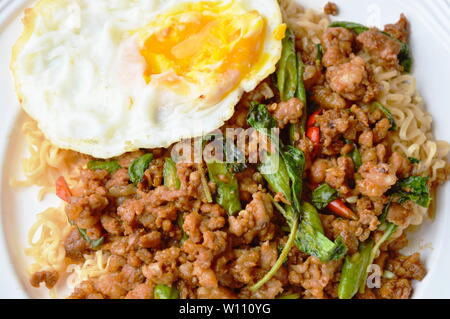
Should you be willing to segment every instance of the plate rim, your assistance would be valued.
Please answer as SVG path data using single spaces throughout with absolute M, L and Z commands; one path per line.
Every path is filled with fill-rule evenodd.
M 0 198 L 0 231 L 2 234 L 0 236 L 0 268 L 6 270 L 0 277 L 0 287 L 3 287 L 3 281 L 6 282 L 5 277 L 9 277 L 8 285 L 10 281 L 13 285 L 14 298 L 31 298 L 28 294 L 23 282 L 14 266 L 11 255 L 5 231 L 3 205 L 1 202 L 4 198 L 3 195 L 3 181 L 5 177 L 5 168 L 6 162 L 3 154 L 8 154 L 8 149 L 11 143 L 8 138 L 13 131 L 17 129 L 15 125 L 20 117 L 20 112 L 19 110 L 9 122 L 9 130 L 4 130 L 7 134 L 0 132 L 0 194 L 2 194 Z M 27 0 L 0 0 L 0 34 L 6 24 L 17 18 L 18 11 L 32 1 Z M 434 264 L 442 261 L 442 265 L 450 265 L 450 258 L 449 254 L 445 254 L 444 241 L 441 240 L 436 243 L 432 242 L 435 250 L 432 257 Z M 450 287 L 445 291 L 441 291 L 443 297 L 436 294 L 437 292 L 426 291 L 417 297 L 421 298 L 429 298 L 430 295 L 434 298 L 450 298 Z M 444 216 L 442 221 L 447 225 L 449 225 L 450 216 L 442 208 L 440 211 Z M 420 284 L 425 289 L 433 284 L 427 279 L 428 275 Z M 436 2 L 447 4 L 450 9 L 450 4 L 448 0 L 435 0 L 427 2 L 434 5 Z M 436 266 L 428 270 L 429 275 L 436 272 L 443 267 L 436 267 L 437 265 L 432 266 Z M 10 298 L 4 294 L 3 289 L 0 289 L 0 298 Z M 441 227 L 439 231 L 443 231 L 449 236 L 450 230 L 446 228 L 445 232 Z M 305 3 L 309 1 L 294 0 L 301 3 Z M 421 0 L 414 0 L 410 3 L 417 3 Z M 422 89 L 418 88 L 422 96 L 424 93 Z M 404 5 L 405 1 L 396 0 Z M 436 115 L 430 112 L 434 119 Z M 433 124 L 433 134 L 436 128 Z M 323 3 L 327 0 L 319 0 Z M 442 192 L 441 197 L 446 195 Z M 372 0 L 365 0 L 369 3 Z M 414 294 L 412 298 L 417 298 Z M 15 284 L 11 279 L 14 278 Z M 428 110 L 430 108 L 424 107 Z

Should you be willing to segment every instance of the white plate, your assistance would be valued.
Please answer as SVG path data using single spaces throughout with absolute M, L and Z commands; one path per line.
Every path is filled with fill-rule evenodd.
M 9 181 L 20 169 L 21 158 L 24 154 L 25 147 L 23 138 L 20 133 L 20 124 L 23 117 L 15 96 L 8 67 L 10 58 L 11 47 L 21 30 L 20 19 L 22 10 L 28 1 L 18 0 L 12 1 L 0 0 L 0 165 L 1 178 L 0 191 L 0 298 L 38 298 L 47 297 L 45 288 L 37 289 L 31 287 L 25 270 L 26 260 L 23 251 L 26 241 L 26 233 L 33 222 L 36 214 L 50 205 L 58 203 L 54 197 L 39 203 L 36 198 L 37 188 L 18 190 L 9 188 Z M 434 118 L 434 130 L 436 138 L 450 141 L 450 127 L 448 121 L 450 117 L 450 58 L 450 2 L 446 0 L 423 1 L 417 0 L 364 0 L 335 0 L 341 10 L 337 19 L 354 21 L 366 24 L 379 26 L 397 21 L 401 12 L 406 14 L 412 25 L 412 36 L 411 43 L 414 60 L 414 73 L 417 78 L 417 85 L 426 102 L 426 106 Z M 448 254 L 448 241 L 450 237 L 450 184 L 446 183 L 439 191 L 437 202 L 437 218 L 432 222 L 427 220 L 418 231 L 410 235 L 410 244 L 408 251 L 421 251 L 429 273 L 423 281 L 415 285 L 414 298 L 450 298 L 450 254 Z M 304 5 L 321 10 L 326 1 L 318 0 L 298 0 Z

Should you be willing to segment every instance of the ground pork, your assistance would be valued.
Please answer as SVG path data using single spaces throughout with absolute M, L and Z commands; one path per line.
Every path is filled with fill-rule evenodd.
M 386 269 L 392 272 L 399 277 L 408 279 L 421 280 L 425 277 L 426 273 L 425 267 L 421 262 L 420 257 L 420 253 L 415 253 L 410 256 L 399 255 L 392 259 L 388 259 Z
M 360 167 L 358 171 L 361 176 L 361 179 L 357 181 L 357 186 L 359 191 L 364 195 L 371 197 L 378 197 L 383 195 L 390 187 L 396 183 L 397 179 L 396 175 L 392 173 L 391 174 L 389 165 L 384 163 L 376 164 L 372 162 L 366 162 Z
M 303 76 L 304 84 L 306 90 L 311 90 L 314 86 L 323 84 L 325 78 L 322 72 L 320 65 L 318 66 L 316 61 L 315 60 L 310 63 L 314 63 L 314 65 L 306 64 L 305 67 Z
M 143 283 L 138 285 L 128 292 L 126 296 L 125 295 L 125 299 L 153 299 L 153 297 L 154 285 L 150 283 Z
M 229 224 L 229 232 L 240 238 L 241 236 L 245 243 L 250 243 L 257 235 L 261 237 L 267 237 L 267 232 L 270 231 L 271 219 L 273 215 L 273 209 L 271 200 L 269 195 L 265 193 L 259 192 L 254 194 L 251 202 L 247 205 L 245 210 L 241 211 L 237 216 L 230 216 L 228 220 Z
M 157 187 L 162 185 L 163 181 L 163 172 L 164 162 L 165 162 L 163 158 L 159 158 L 152 161 L 147 169 L 144 173 L 144 177 L 143 179 L 146 185 L 150 187 Z
M 156 248 L 160 247 L 161 243 L 161 233 L 157 231 L 153 231 L 141 236 L 139 239 L 139 245 L 144 248 Z
M 398 177 L 403 178 L 409 176 L 412 170 L 413 166 L 409 160 L 403 155 L 399 152 L 395 151 L 396 152 L 393 152 L 389 159 L 389 163 L 391 167 L 392 171 L 394 171 Z
M 312 88 L 311 99 L 316 103 L 322 108 L 327 109 L 342 109 L 347 107 L 347 104 L 344 98 L 337 93 L 332 91 L 330 87 L 318 85 Z
M 377 143 L 378 143 L 382 141 L 388 134 L 388 132 L 391 127 L 391 125 L 388 119 L 386 118 L 384 118 L 382 119 L 376 123 L 374 130 L 373 128 L 374 142 Z
M 66 205 L 65 210 L 68 218 L 80 228 L 85 229 L 95 228 L 99 222 L 102 211 L 108 206 L 109 202 L 107 195 L 107 191 L 104 185 L 109 173 L 104 170 L 97 170 L 95 171 L 86 169 L 80 171 L 80 185 L 72 190 L 73 195 L 70 199 L 70 202 Z
M 391 204 L 388 211 L 387 218 L 388 221 L 393 223 L 404 229 L 409 226 L 410 222 L 410 218 L 413 214 L 413 212 L 409 209 L 403 205 L 396 203 L 391 203 Z
M 309 172 L 310 180 L 313 184 L 317 185 L 322 183 L 325 181 L 327 170 L 328 169 L 332 166 L 329 160 L 319 158 L 315 160 L 312 164 Z
M 155 262 L 148 265 L 142 266 L 142 272 L 145 277 L 152 282 L 158 284 L 171 285 L 178 277 L 178 272 L 177 261 L 180 253 L 180 249 L 176 247 L 171 247 L 164 250 L 157 251 L 154 258 Z
M 113 274 L 107 274 L 98 278 L 94 283 L 95 289 L 103 295 L 109 298 L 115 299 L 119 299 L 125 296 L 127 292 L 125 288 L 122 287 L 121 276 L 117 273 Z
M 109 233 L 115 235 L 119 235 L 121 234 L 125 231 L 121 222 L 120 216 L 114 213 L 106 213 L 101 216 L 100 221 L 103 228 Z
M 322 62 L 325 67 L 328 67 L 346 62 L 349 56 L 352 52 L 352 48 L 354 40 L 354 36 L 352 32 L 344 28 L 337 27 L 339 28 L 327 28 L 324 33 L 322 37 L 322 44 L 324 48 L 324 53 L 323 57 Z
M 112 187 L 117 186 L 125 186 L 129 184 L 129 179 L 128 170 L 124 168 L 121 168 L 112 174 L 110 179 L 106 182 L 105 187 L 109 189 Z
M 356 115 L 357 120 L 364 124 L 364 126 L 369 127 L 369 119 L 367 114 L 362 108 L 355 104 L 353 104 L 350 109 L 352 113 Z
M 348 62 L 329 67 L 326 72 L 326 77 L 332 90 L 338 93 L 347 99 L 352 100 L 361 100 L 366 91 L 364 83 L 367 82 L 367 72 L 365 68 L 365 63 L 363 59 L 359 57 L 354 57 Z
M 386 299 L 408 299 L 412 292 L 412 286 L 410 281 L 406 279 L 382 279 L 382 285 L 379 290 L 379 294 L 381 298 Z
M 270 243 L 268 240 L 261 245 L 260 256 L 260 265 L 262 269 L 270 270 L 270 269 L 275 263 L 277 259 L 278 255 L 277 248 L 275 244 L 276 243 Z
M 64 241 L 64 247 L 66 254 L 66 256 L 76 261 L 82 260 L 84 254 L 89 252 L 89 246 L 87 242 L 82 238 L 77 228 L 73 228 L 70 232 Z
M 269 106 L 269 110 L 277 122 L 277 126 L 281 129 L 285 127 L 289 123 L 293 124 L 298 123 L 302 115 L 302 111 L 304 107 L 303 103 L 297 98 L 292 98 L 285 102 L 274 103 Z
M 45 283 L 46 288 L 51 289 L 55 286 L 59 278 L 59 275 L 57 271 L 53 270 L 45 270 L 47 271 L 43 271 L 35 272 L 31 277 L 30 282 L 32 286 L 37 288 L 39 287 L 41 283 Z
M 232 291 L 223 287 L 211 288 L 199 287 L 197 291 L 197 297 L 200 299 L 236 299 L 237 297 Z
M 359 239 L 367 239 L 369 232 L 362 228 L 359 222 L 345 219 L 337 218 L 332 215 L 320 215 L 326 235 L 331 238 L 336 238 L 339 236 L 341 236 L 345 243 L 349 253 L 353 253 L 357 251 L 359 244 Z
M 325 288 L 334 276 L 335 271 L 341 264 L 343 260 L 337 260 L 326 263 L 320 262 L 316 257 L 310 256 L 303 263 L 295 265 L 290 265 L 289 270 L 289 282 L 293 285 L 299 285 L 305 289 L 304 294 L 306 298 L 326 298 L 324 291 Z
M 357 42 L 361 44 L 364 50 L 365 50 L 370 54 L 382 60 L 389 66 L 393 66 L 398 64 L 398 55 L 400 52 L 401 46 L 399 42 L 386 35 L 382 33 L 376 28 L 372 28 L 362 33 L 357 36 Z
M 350 189 L 347 183 L 349 179 L 353 178 L 354 172 L 354 166 L 353 162 L 350 157 L 342 156 L 332 163 L 336 166 L 326 169 L 325 177 L 325 181 L 328 185 L 337 190 L 342 194 L 346 194 L 349 193 Z
M 279 280 L 275 278 L 272 278 L 264 284 L 261 288 L 251 294 L 251 298 L 262 299 L 273 299 L 279 295 L 283 292 L 283 283 Z
M 252 249 L 239 249 L 233 250 L 236 258 L 232 265 L 231 270 L 232 275 L 236 280 L 245 284 L 253 283 L 253 275 L 260 262 L 260 251 L 257 247 Z
M 344 139 L 354 141 L 361 131 L 365 130 L 366 128 L 363 123 L 357 120 L 354 115 L 344 110 L 326 110 L 320 115 L 316 117 L 316 126 L 320 126 L 321 138 L 321 153 L 324 155 L 336 155 L 340 154 L 345 145 Z
M 103 299 L 106 297 L 105 296 L 95 289 L 94 285 L 94 281 L 92 280 L 88 280 L 82 282 L 77 286 L 69 297 L 69 299 Z
M 400 16 L 400 17 L 399 21 L 394 24 L 389 24 L 385 25 L 384 30 L 384 31 L 388 33 L 395 38 L 401 41 L 406 43 L 408 42 L 409 34 L 409 28 L 408 21 L 403 12 Z
M 351 60 L 347 62 L 329 67 L 326 72 L 326 77 L 331 89 L 348 100 L 355 101 L 361 100 L 366 103 L 371 101 L 376 98 L 379 88 L 377 84 L 372 82 L 364 60 L 360 56 L 351 57 Z
M 338 8 L 336 4 L 332 2 L 327 2 L 323 10 L 325 14 L 332 15 L 337 15 L 338 13 Z
M 247 202 L 251 200 L 253 194 L 257 192 L 262 188 L 262 177 L 260 173 L 250 168 L 248 168 L 241 173 L 235 175 L 238 180 L 239 188 L 239 193 L 241 200 Z

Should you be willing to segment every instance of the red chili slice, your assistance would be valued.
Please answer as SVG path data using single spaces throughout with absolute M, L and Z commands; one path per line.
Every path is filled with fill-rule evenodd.
M 72 195 L 69 187 L 64 177 L 62 176 L 61 176 L 57 178 L 56 183 L 56 195 L 63 200 L 67 202 L 69 202 L 70 198 Z
M 316 118 L 321 112 L 321 110 L 316 110 L 318 111 L 313 112 L 308 119 L 307 123 L 307 127 L 313 127 L 316 122 Z
M 320 142 L 320 128 L 316 127 L 309 127 L 306 132 L 306 136 L 312 141 L 314 145 L 318 145 Z
M 350 219 L 356 220 L 358 218 L 357 217 L 353 211 L 345 205 L 345 203 L 340 199 L 336 199 L 328 204 L 327 208 L 335 214 L 345 218 Z

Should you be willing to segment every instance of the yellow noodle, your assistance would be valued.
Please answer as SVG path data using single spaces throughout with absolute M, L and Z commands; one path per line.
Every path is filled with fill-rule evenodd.
M 382 88 L 379 101 L 391 111 L 395 119 L 399 129 L 391 135 L 393 150 L 399 151 L 408 157 L 414 157 L 420 159 L 420 163 L 415 166 L 413 174 L 427 176 L 429 176 L 432 183 L 437 184 L 441 183 L 447 179 L 447 157 L 450 150 L 450 146 L 448 142 L 434 140 L 431 132 L 432 118 L 424 108 L 423 100 L 416 89 L 416 80 L 411 74 L 402 74 L 398 71 L 384 71 L 380 68 L 375 68 L 375 77 L 379 82 Z
M 58 208 L 49 208 L 37 215 L 36 221 L 28 232 L 28 248 L 25 249 L 25 254 L 30 257 L 32 257 L 34 261 L 28 268 L 29 273 L 31 274 L 38 271 L 47 270 L 56 270 L 61 274 L 65 271 L 67 264 L 63 243 L 65 238 L 72 228 L 67 219 L 62 207 Z
M 47 193 L 55 193 L 54 183 L 57 177 L 63 175 L 71 182 L 71 176 L 76 176 L 83 158 L 80 154 L 68 150 L 64 150 L 52 145 L 38 128 L 36 122 L 28 118 L 24 123 L 22 128 L 28 147 L 29 156 L 23 160 L 22 166 L 25 177 L 25 180 L 13 180 L 9 183 L 15 187 L 25 187 L 35 185 L 41 187 L 38 196 L 38 200 L 42 200 Z M 68 222 L 63 206 L 57 208 L 49 208 L 37 215 L 35 222 L 28 232 L 28 246 L 25 250 L 25 254 L 33 259 L 33 263 L 29 265 L 27 270 L 31 274 L 38 271 L 49 270 L 54 270 L 58 272 L 61 278 L 64 274 L 70 262 L 65 255 L 64 240 L 69 233 L 72 227 Z M 49 292 L 51 298 L 57 298 L 56 288 L 53 288 Z
M 302 7 L 290 0 L 281 0 L 280 3 L 284 20 L 294 32 L 296 36 L 301 42 L 304 49 L 308 47 L 311 44 L 317 44 L 321 42 L 321 36 L 330 22 L 328 18 L 325 14 L 320 14 L 313 10 L 309 9 L 304 10 Z
M 29 156 L 23 160 L 22 164 L 25 180 L 12 180 L 11 185 L 17 187 L 25 187 L 35 185 L 43 187 L 39 196 L 40 200 L 46 193 L 51 192 L 56 178 L 61 175 L 69 177 L 71 172 L 76 168 L 76 163 L 79 159 L 79 155 L 75 152 L 61 149 L 53 145 L 45 137 L 43 133 L 39 130 L 35 121 L 28 118 L 23 125 L 22 129 L 28 146 Z
M 71 274 L 68 279 L 68 283 L 70 287 L 76 287 L 80 283 L 91 278 L 96 278 L 108 273 L 110 258 L 100 250 L 96 251 L 96 252 L 89 255 L 84 255 L 85 262 L 81 264 L 72 264 L 67 267 L 67 272 Z

